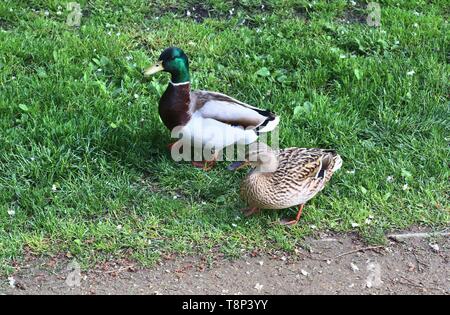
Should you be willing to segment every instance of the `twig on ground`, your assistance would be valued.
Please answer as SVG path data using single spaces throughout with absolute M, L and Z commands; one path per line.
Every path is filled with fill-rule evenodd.
M 442 291 L 442 289 L 434 287 L 427 287 L 425 286 L 421 283 L 418 284 L 413 281 L 409 279 L 404 276 L 399 276 L 403 279 L 407 281 L 407 283 L 403 282 L 398 282 L 401 284 L 415 287 L 423 289 L 430 290 Z
M 128 266 L 122 267 L 118 269 L 107 271 L 106 271 L 102 273 L 109 274 L 116 274 L 126 271 L 133 271 L 134 267 L 134 265 L 130 265 Z
M 387 236 L 387 237 L 396 241 L 401 241 L 405 239 L 414 238 L 427 238 L 437 236 L 450 236 L 450 232 L 431 232 L 427 233 L 416 233 L 396 234 L 391 234 Z
M 333 258 L 336 259 L 341 258 L 341 257 L 352 254 L 358 252 L 370 250 L 374 250 L 378 249 L 385 248 L 385 246 L 371 246 L 369 247 L 361 248 L 347 252 L 346 252 L 335 257 Z

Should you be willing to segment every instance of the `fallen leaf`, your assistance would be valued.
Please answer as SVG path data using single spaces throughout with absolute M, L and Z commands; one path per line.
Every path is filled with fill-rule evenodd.
M 439 252 L 440 250 L 440 248 L 438 244 L 431 244 L 430 242 L 429 246 L 434 250 L 432 251 Z
M 359 267 L 355 264 L 353 263 L 354 262 L 350 263 L 351 268 L 353 272 L 355 272 L 359 271 Z
M 263 287 L 264 286 L 258 283 L 257 282 L 254 288 L 258 291 L 261 291 Z

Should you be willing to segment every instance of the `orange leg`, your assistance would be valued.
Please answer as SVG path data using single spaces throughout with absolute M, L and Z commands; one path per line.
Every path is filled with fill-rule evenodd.
M 191 163 L 194 167 L 203 169 L 204 171 L 208 171 L 212 169 L 215 165 L 216 164 L 216 160 L 213 160 L 209 161 L 204 161 L 200 162 L 196 161 L 192 161 Z
M 296 218 L 293 220 L 283 220 L 280 222 L 282 225 L 286 225 L 291 226 L 297 224 L 301 216 L 304 205 L 303 204 L 299 206 L 299 209 Z
M 260 209 L 255 207 L 251 207 L 251 208 L 242 209 L 242 211 L 245 217 L 248 217 L 261 211 L 260 210 Z
M 201 162 L 193 161 L 191 162 L 194 167 L 201 168 L 205 171 L 208 171 L 212 169 L 216 164 L 217 159 L 218 157 L 217 153 L 213 155 L 213 159 L 208 161 L 209 160 L 205 160 Z

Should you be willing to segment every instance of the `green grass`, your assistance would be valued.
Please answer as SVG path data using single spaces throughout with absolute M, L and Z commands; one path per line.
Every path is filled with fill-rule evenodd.
M 50 0 L 12 1 L 0 2 L 0 270 L 5 271 L 26 253 L 45 255 L 69 253 L 87 266 L 110 257 L 130 257 L 150 266 L 164 253 L 198 253 L 221 252 L 228 256 L 237 256 L 254 248 L 292 250 L 313 230 L 357 231 L 369 241 L 380 242 L 385 231 L 418 224 L 437 229 L 450 223 L 448 196 L 449 126 L 448 78 L 449 44 L 446 1 L 381 1 L 382 27 L 373 28 L 364 23 L 366 12 L 343 1 L 266 1 L 264 9 L 252 0 L 234 6 L 232 1 L 209 0 L 195 10 L 209 10 L 211 17 L 200 21 L 192 9 L 194 3 L 181 5 L 174 1 L 79 0 L 84 13 L 80 29 L 66 25 L 65 1 Z M 141 70 L 155 61 L 162 49 L 172 44 L 183 48 L 190 57 L 193 87 L 223 92 L 254 105 L 269 108 L 281 115 L 280 133 L 282 146 L 297 146 L 335 148 L 343 157 L 344 165 L 321 194 L 307 204 L 301 223 L 291 229 L 269 224 L 279 218 L 294 215 L 295 209 L 278 212 L 267 211 L 248 219 L 242 218 L 238 210 L 244 206 L 238 196 L 239 179 L 245 174 L 226 172 L 226 162 L 208 173 L 171 161 L 165 145 L 172 140 L 157 114 L 157 102 L 169 79 L 164 73 L 144 80 Z M 266 77 L 256 74 L 262 67 L 270 71 Z M 342 17 L 350 17 L 350 23 L 343 22 Z M 193 13 L 186 17 L 187 8 Z M 372 215 L 371 224 L 365 222 Z

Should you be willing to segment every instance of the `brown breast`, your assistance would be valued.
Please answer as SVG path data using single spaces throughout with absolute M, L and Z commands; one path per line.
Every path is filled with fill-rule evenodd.
M 171 130 L 175 127 L 179 126 L 183 126 L 187 124 L 191 117 L 190 108 L 190 84 L 174 85 L 170 83 L 162 96 L 159 103 L 159 114 L 163 122 L 168 129 Z

